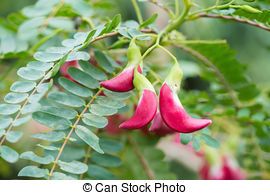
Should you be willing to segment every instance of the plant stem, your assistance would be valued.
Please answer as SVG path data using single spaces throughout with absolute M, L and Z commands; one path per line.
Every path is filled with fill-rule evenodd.
M 192 13 L 187 16 L 190 17 L 203 12 L 207 12 L 215 9 L 221 9 L 229 7 L 231 7 L 229 6 L 238 0 L 233 0 L 228 3 L 223 5 L 218 6 L 218 4 L 214 5 L 214 6 L 199 10 Z
M 179 15 L 179 0 L 175 0 L 175 17 L 177 18 Z
M 127 139 L 130 144 L 132 148 L 136 154 L 139 160 L 142 165 L 147 176 L 150 180 L 154 180 L 155 179 L 154 174 L 148 163 L 142 154 L 134 140 L 133 140 L 129 134 L 128 132 L 126 135 Z
M 54 162 L 53 160 L 53 166 L 49 174 L 48 175 L 48 180 L 50 180 L 56 167 L 56 165 L 58 162 L 65 147 L 72 134 L 80 121 L 84 113 L 88 110 L 89 106 L 93 103 L 96 98 L 103 90 L 103 88 L 100 88 L 98 92 L 96 93 L 85 107 L 84 109 L 79 116 L 72 127 L 62 146 L 60 149 L 58 154 L 55 160 Z
M 168 33 L 173 30 L 176 29 L 182 25 L 185 20 L 185 18 L 188 14 L 191 7 L 191 6 L 188 2 L 188 0 L 185 0 L 185 7 L 182 13 L 177 19 L 172 21 L 172 23 L 171 23 L 160 33 L 160 37 L 164 34 Z
M 167 53 L 173 60 L 175 63 L 178 63 L 177 58 L 168 50 L 164 47 L 160 45 L 156 46 L 161 49 Z
M 268 27 L 259 23 L 249 20 L 238 18 L 236 18 L 232 16 L 219 15 L 213 14 L 197 14 L 195 18 L 197 19 L 198 18 L 204 18 L 202 17 L 211 18 L 219 18 L 227 20 L 230 20 L 242 23 L 248 24 L 253 26 L 258 27 L 264 30 L 269 31 L 270 31 L 270 27 Z
M 143 20 L 142 15 L 136 0 L 131 0 L 136 13 L 139 23 L 140 24 L 144 23 L 143 22 Z

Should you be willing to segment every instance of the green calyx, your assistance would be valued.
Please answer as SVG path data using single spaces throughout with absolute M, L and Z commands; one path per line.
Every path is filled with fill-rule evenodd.
M 134 78 L 133 83 L 136 89 L 141 93 L 146 89 L 146 90 L 150 90 L 154 92 L 155 92 L 155 89 L 154 88 L 148 79 L 143 75 L 139 73 L 137 69 L 135 69 L 134 72 Z
M 165 82 L 172 90 L 173 91 L 177 93 L 178 91 L 179 93 L 181 83 L 183 76 L 183 72 L 179 64 L 177 63 L 175 63 L 170 70 L 165 80 Z
M 134 66 L 136 66 L 138 61 L 140 60 L 141 56 L 140 48 L 136 45 L 135 40 L 134 38 L 133 41 L 132 39 L 129 45 L 129 49 L 128 47 L 127 54 L 128 62 L 127 67 Z M 142 64 L 141 67 L 142 69 Z

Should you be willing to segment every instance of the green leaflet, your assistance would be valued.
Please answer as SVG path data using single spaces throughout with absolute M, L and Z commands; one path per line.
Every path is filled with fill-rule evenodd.
M 111 172 L 104 168 L 96 165 L 89 165 L 88 168 L 88 175 L 96 179 L 101 180 L 112 180 L 117 179 Z
M 102 116 L 106 116 L 113 115 L 117 113 L 117 109 L 109 107 L 105 105 L 96 104 L 92 104 L 89 109 L 90 112 L 97 115 Z
M 22 107 L 19 105 L 3 104 L 0 104 L 0 114 L 3 115 L 10 115 L 15 113 Z
M 68 72 L 73 79 L 85 86 L 92 89 L 96 89 L 99 85 L 98 81 L 94 79 L 88 74 L 74 67 L 70 67 L 68 70 Z
M 71 173 L 76 174 L 82 174 L 86 172 L 87 172 L 88 168 L 87 165 L 78 161 L 65 162 L 60 160 L 59 159 L 58 163 L 60 167 L 61 170 Z
M 27 81 L 16 81 L 15 84 L 14 82 L 10 88 L 11 91 L 16 92 L 28 92 L 32 90 L 36 85 L 36 83 L 35 82 Z
M 108 124 L 108 120 L 104 117 L 88 113 L 84 114 L 82 119 L 84 123 L 90 126 L 92 126 L 98 128 L 103 128 Z
M 48 164 L 53 163 L 51 162 L 55 159 L 51 156 L 49 156 L 41 157 L 37 156 L 34 152 L 30 151 L 29 151 L 22 153 L 20 156 L 21 159 L 31 160 L 31 161 L 41 164 Z
M 45 177 L 49 173 L 48 169 L 41 169 L 35 166 L 27 166 L 25 167 L 21 170 L 20 171 L 18 174 L 18 176 L 24 176 L 28 177 L 41 178 Z
M 90 160 L 93 162 L 94 162 L 99 165 L 107 167 L 117 167 L 121 165 L 122 164 L 122 160 L 119 157 L 108 154 L 102 154 L 94 152 L 94 154 L 93 152 Z
M 106 74 L 104 73 L 96 67 L 88 62 L 84 61 L 79 61 L 79 63 L 81 67 L 84 71 L 85 72 L 94 78 L 94 79 L 102 81 L 102 80 L 106 80 L 107 78 Z
M 60 104 L 72 107 L 79 107 L 83 106 L 84 103 L 85 105 L 85 101 L 82 99 L 78 97 L 73 95 L 69 95 L 63 92 L 52 92 L 48 94 L 48 99 L 52 100 Z
M 89 97 L 94 94 L 91 92 L 93 91 L 89 90 L 89 89 L 77 84 L 70 80 L 63 77 L 62 77 L 60 78 L 59 79 L 59 84 L 63 87 L 68 91 L 75 95 L 77 95 L 81 97 Z
M 79 124 L 75 130 L 76 134 L 85 142 L 91 147 L 95 150 L 100 153 L 104 153 L 102 149 L 100 147 L 99 142 L 99 138 L 90 130 L 83 126 L 80 125 Z
M 34 81 L 42 78 L 45 73 L 44 72 L 44 71 L 31 68 L 27 67 L 24 67 L 20 68 L 17 72 L 18 76 L 19 76 L 27 80 Z
M 17 152 L 9 147 L 4 145 L 3 145 L 1 146 L 0 147 L 0 156 L 6 161 L 10 163 L 14 163 L 18 160 L 19 156 Z
M 56 142 L 61 140 L 65 137 L 65 133 L 57 131 L 51 131 L 47 133 L 38 133 L 32 136 L 34 138 L 35 138 L 47 141 Z
M 65 118 L 58 116 L 45 112 L 38 111 L 38 112 L 33 113 L 32 117 L 33 117 L 34 120 L 43 125 L 45 125 L 52 128 L 61 129 L 68 129 L 71 124 L 71 122 Z
M 4 99 L 5 101 L 5 102 L 14 104 L 19 103 L 25 100 L 28 96 L 28 94 L 26 93 L 17 93 L 11 92 L 7 94 Z
M 10 143 L 14 143 L 18 142 L 21 137 L 22 137 L 23 133 L 23 132 L 14 131 L 10 131 L 9 134 L 8 132 L 6 137 L 7 141 L 12 142 Z

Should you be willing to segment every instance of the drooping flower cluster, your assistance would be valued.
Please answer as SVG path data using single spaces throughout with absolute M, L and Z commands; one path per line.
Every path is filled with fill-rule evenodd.
M 158 100 L 154 88 L 150 82 L 142 73 L 142 64 L 137 64 L 141 57 L 140 48 L 136 45 L 134 40 L 132 40 L 128 49 L 128 63 L 125 69 L 116 77 L 110 80 L 99 83 L 104 87 L 110 90 L 118 92 L 125 92 L 134 89 L 134 87 L 138 90 L 140 97 L 136 111 L 130 119 L 120 124 L 119 128 L 132 129 L 139 129 L 147 125 L 153 120 L 151 128 L 150 126 L 150 131 L 157 131 L 162 128 L 165 132 L 159 132 L 162 134 L 177 132 L 184 133 L 190 133 L 201 129 L 211 124 L 212 121 L 207 119 L 195 119 L 189 116 L 182 105 L 177 95 L 179 91 L 183 73 L 178 63 L 176 63 L 171 69 L 161 88 L 159 96 L 159 112 L 157 112 L 158 108 Z

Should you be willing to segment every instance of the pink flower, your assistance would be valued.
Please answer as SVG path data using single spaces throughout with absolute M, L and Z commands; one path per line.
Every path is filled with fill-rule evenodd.
M 144 89 L 139 101 L 138 105 L 135 112 L 131 118 L 123 123 L 119 126 L 120 128 L 133 129 L 138 129 L 146 125 L 151 122 L 155 115 L 157 110 L 157 100 L 155 92 L 151 90 L 145 89 Z
M 161 115 L 164 121 L 167 125 L 167 126 L 176 131 L 182 133 L 191 133 L 195 131 L 197 131 L 211 124 L 212 121 L 207 119 L 196 119 L 189 116 L 182 105 L 176 93 L 175 94 L 165 82 L 161 88 L 159 98 L 159 103 Z
M 134 71 L 134 67 L 127 67 L 116 77 L 115 77 L 112 79 L 100 82 L 100 85 L 107 89 L 112 90 L 110 91 L 121 92 L 126 92 L 131 90 L 134 89 L 133 80 L 134 76 L 133 76 Z M 141 67 L 139 65 L 138 68 L 138 72 L 142 73 Z
M 155 133 L 155 135 L 160 136 L 166 136 L 164 135 L 175 133 L 175 131 L 167 126 L 164 122 L 162 118 L 160 113 L 158 111 L 155 116 L 149 129 L 151 131 Z
M 226 156 L 223 156 L 221 163 L 215 166 L 212 166 L 212 167 L 206 162 L 205 162 L 200 171 L 200 176 L 201 174 L 202 179 L 209 180 L 242 180 L 246 178 L 246 176 L 233 160 Z
M 73 81 L 75 80 L 73 79 L 72 78 L 69 74 L 68 72 L 68 68 L 74 66 L 72 67 L 80 68 L 80 67 L 77 61 L 75 60 L 73 61 L 65 62 L 60 68 L 60 73 L 66 78 Z
M 112 79 L 105 81 L 100 82 L 100 85 L 109 90 L 117 92 L 126 92 L 131 90 L 134 89 L 133 78 L 134 80 L 134 72 L 139 72 L 141 75 L 143 66 L 142 63 L 138 64 L 138 62 L 141 58 L 140 48 L 136 45 L 135 40 L 132 40 L 127 51 L 128 64 L 127 64 L 125 69 L 116 77 Z M 134 71 L 136 66 L 138 65 L 138 67 L 136 71 Z

